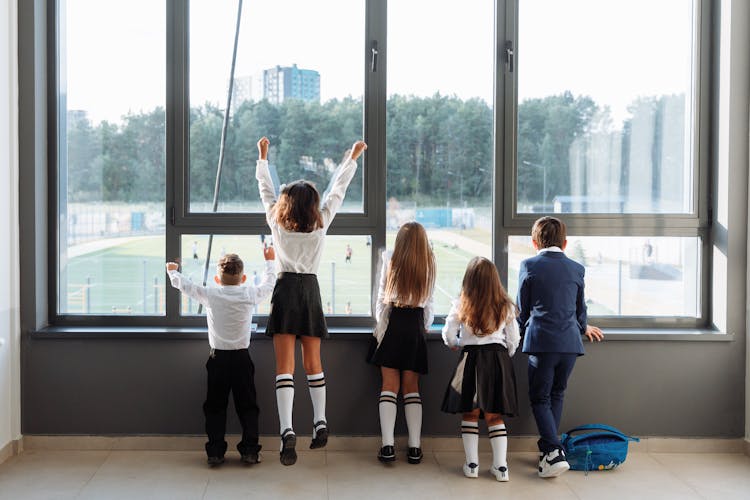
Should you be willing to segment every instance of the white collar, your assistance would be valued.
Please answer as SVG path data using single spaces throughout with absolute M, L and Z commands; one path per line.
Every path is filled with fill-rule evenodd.
M 559 247 L 555 246 L 551 246 L 551 247 L 544 248 L 537 251 L 537 255 L 538 255 L 544 252 L 558 252 L 563 253 L 563 250 Z

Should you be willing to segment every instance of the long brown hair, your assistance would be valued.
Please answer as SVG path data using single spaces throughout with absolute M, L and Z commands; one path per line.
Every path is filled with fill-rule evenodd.
M 477 337 L 482 337 L 497 331 L 512 314 L 515 318 L 516 307 L 501 283 L 496 267 L 491 261 L 483 257 L 474 257 L 468 264 L 463 280 L 459 303 L 459 318 L 461 322 L 470 326 Z
M 323 227 L 323 221 L 320 209 L 320 196 L 314 185 L 310 181 L 299 180 L 285 186 L 282 190 L 279 198 L 274 208 L 276 222 L 288 231 L 309 233 Z
M 401 226 L 397 234 L 394 250 L 387 273 L 385 292 L 385 302 L 395 302 L 408 306 L 416 306 L 428 300 L 434 287 L 436 271 L 435 259 L 424 227 L 416 222 L 407 222 Z

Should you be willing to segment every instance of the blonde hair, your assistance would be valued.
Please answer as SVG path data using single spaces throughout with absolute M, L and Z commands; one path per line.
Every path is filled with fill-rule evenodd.
M 517 310 L 515 305 L 501 283 L 497 269 L 491 261 L 483 257 L 474 257 L 468 264 L 463 280 L 459 303 L 459 318 L 461 322 L 471 327 L 477 337 L 482 337 L 497 331 L 507 320 L 511 315 L 515 317 Z
M 428 300 L 434 287 L 436 271 L 435 259 L 424 227 L 416 222 L 409 222 L 402 225 L 397 234 L 394 250 L 388 269 L 385 290 L 385 303 L 395 302 L 401 305 L 415 307 Z

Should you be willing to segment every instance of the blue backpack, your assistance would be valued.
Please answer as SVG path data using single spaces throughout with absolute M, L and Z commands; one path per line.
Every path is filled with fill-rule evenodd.
M 587 472 L 593 470 L 607 470 L 615 468 L 625 461 L 628 449 L 628 441 L 639 442 L 638 438 L 625 435 L 617 429 L 604 424 L 588 424 L 576 427 L 563 434 L 561 440 L 566 452 L 567 460 L 572 470 L 582 470 Z M 574 436 L 573 434 L 581 431 L 594 431 Z

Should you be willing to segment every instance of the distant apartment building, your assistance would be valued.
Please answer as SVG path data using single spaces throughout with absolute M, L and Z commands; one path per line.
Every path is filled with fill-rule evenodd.
M 320 75 L 318 71 L 298 68 L 296 64 L 289 67 L 277 66 L 263 71 L 261 75 L 237 77 L 234 81 L 233 102 L 234 109 L 246 101 L 259 101 L 265 99 L 274 104 L 280 104 L 289 99 L 295 99 L 308 102 L 320 102 Z

